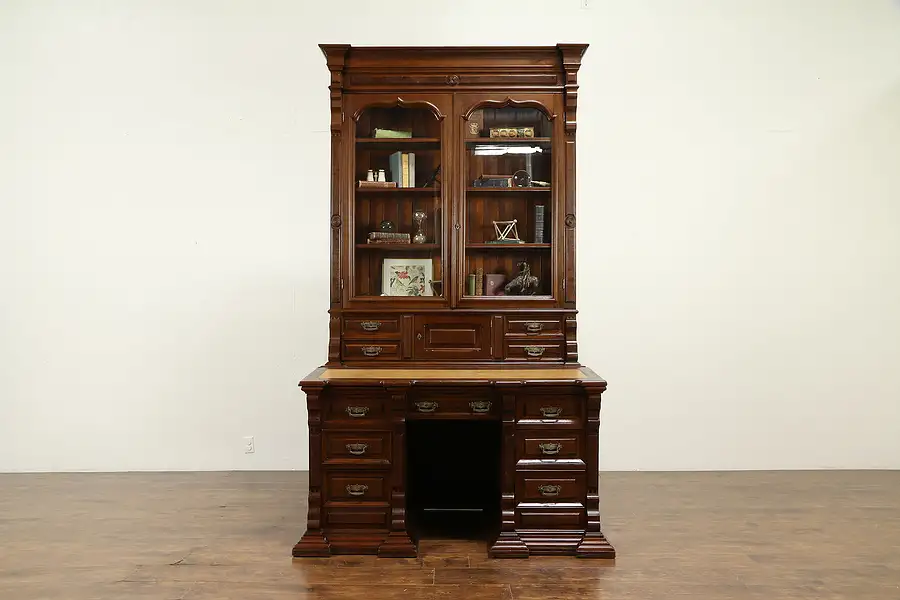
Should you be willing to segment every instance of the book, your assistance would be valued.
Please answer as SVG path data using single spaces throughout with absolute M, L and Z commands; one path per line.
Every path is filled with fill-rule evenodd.
M 484 277 L 483 268 L 476 268 L 475 295 L 480 296 L 484 295 Z
M 410 131 L 395 130 L 380 128 L 375 128 L 373 131 L 373 138 L 412 138 L 412 132 Z
M 541 204 L 534 206 L 534 243 L 544 243 L 545 219 L 545 206 Z

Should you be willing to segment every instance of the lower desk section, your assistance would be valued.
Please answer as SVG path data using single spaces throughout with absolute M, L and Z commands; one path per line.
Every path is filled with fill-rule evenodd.
M 309 378 L 301 384 L 307 396 L 310 437 L 310 481 L 307 530 L 292 552 L 296 557 L 341 554 L 374 554 L 393 557 L 417 557 L 419 540 L 430 536 L 479 538 L 488 541 L 488 555 L 498 558 L 550 554 L 613 559 L 615 551 L 600 531 L 598 483 L 598 449 L 600 394 L 606 389 L 603 380 L 572 369 L 554 378 L 543 368 L 544 378 L 529 379 L 526 373 L 456 371 L 456 377 L 420 377 L 424 373 L 406 372 L 406 376 L 355 377 Z

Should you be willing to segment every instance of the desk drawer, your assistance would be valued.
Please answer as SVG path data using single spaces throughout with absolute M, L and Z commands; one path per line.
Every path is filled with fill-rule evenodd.
M 454 388 L 441 391 L 433 390 L 409 395 L 408 418 L 455 418 L 490 419 L 498 418 L 500 407 L 499 400 L 486 394 L 463 388 Z
M 396 316 L 363 315 L 365 316 L 355 316 L 351 318 L 345 318 L 343 322 L 344 326 L 343 333 L 345 338 L 355 338 L 359 339 L 374 338 L 388 338 L 399 339 L 400 335 L 400 319 Z
M 390 464 L 391 458 L 391 433 L 387 431 L 362 431 L 358 433 L 341 431 L 334 431 L 324 430 L 323 435 L 323 450 L 324 464 L 370 465 L 381 466 Z
M 583 402 L 579 396 L 548 393 L 546 394 L 524 395 L 517 398 L 517 415 L 520 426 L 575 426 L 580 425 L 583 419 Z
M 374 341 L 371 342 L 345 342 L 343 348 L 343 359 L 348 360 L 371 361 L 400 360 L 400 346 L 399 342 Z
M 564 354 L 563 347 L 565 341 L 561 339 L 557 340 L 538 339 L 532 340 L 513 340 L 507 339 L 506 346 L 506 358 L 509 360 L 520 360 L 532 362 L 561 362 Z
M 586 498 L 585 473 L 577 471 L 526 471 L 516 473 L 516 499 L 525 502 L 544 502 L 548 503 L 569 502 L 584 502 Z
M 549 430 L 539 431 L 520 431 L 515 432 L 518 442 L 517 459 L 539 459 L 543 460 L 564 459 L 574 459 L 582 457 L 582 437 L 581 432 L 572 430 L 559 432 L 553 432 Z
M 557 316 L 545 315 L 517 315 L 506 317 L 506 335 L 513 336 L 532 337 L 550 335 L 561 335 L 563 331 L 561 318 Z
M 390 485 L 387 473 L 373 473 L 369 471 L 331 471 L 325 473 L 324 479 L 325 497 L 326 501 L 353 502 L 387 502 Z
M 373 389 L 364 391 L 360 390 L 344 390 L 337 388 L 328 392 L 326 398 L 325 419 L 328 424 L 340 422 L 342 426 L 352 426 L 373 427 L 378 425 L 385 417 L 386 407 L 389 401 L 386 393 L 382 390 Z

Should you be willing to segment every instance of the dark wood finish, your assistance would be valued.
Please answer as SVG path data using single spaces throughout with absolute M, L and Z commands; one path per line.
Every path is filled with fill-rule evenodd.
M 609 558 L 616 554 L 601 531 L 598 488 L 599 408 L 606 382 L 578 362 L 575 292 L 575 143 L 578 70 L 586 45 L 563 44 L 552 47 L 446 48 L 358 48 L 345 45 L 322 45 L 331 78 L 331 278 L 328 361 L 300 382 L 307 395 L 311 461 L 307 529 L 293 551 L 298 558 L 356 553 L 398 558 L 416 557 L 437 522 L 477 524 L 487 537 L 485 557 L 516 558 L 552 554 Z M 408 259 L 430 265 L 433 282 L 422 296 L 389 296 L 382 279 L 385 260 Z M 469 274 L 503 274 L 508 282 L 518 275 L 523 260 L 539 282 L 533 296 L 468 294 Z M 369 171 L 383 170 L 390 181 L 397 152 L 413 155 L 408 187 L 361 187 Z M 391 224 L 396 232 L 416 234 L 413 214 L 425 210 L 424 243 L 369 244 L 369 234 Z M 521 245 L 493 244 L 495 221 L 515 220 Z M 505 180 L 527 169 L 536 187 L 481 187 L 494 178 Z M 533 128 L 533 137 L 491 138 L 491 128 Z M 410 138 L 375 137 L 377 128 L 407 131 Z M 543 240 L 538 234 L 538 206 L 544 207 Z

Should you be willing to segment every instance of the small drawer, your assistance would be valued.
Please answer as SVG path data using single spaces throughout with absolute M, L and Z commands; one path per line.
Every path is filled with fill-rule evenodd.
M 546 502 L 550 503 L 567 502 L 582 502 L 586 499 L 585 473 L 573 471 L 531 471 L 529 472 L 517 472 L 516 477 L 516 496 L 518 500 L 525 502 Z
M 500 407 L 499 399 L 493 398 L 489 395 L 462 388 L 454 388 L 442 391 L 432 390 L 422 393 L 410 394 L 407 418 L 455 418 L 464 417 L 474 419 L 498 419 Z
M 548 394 L 530 395 L 522 396 L 517 398 L 517 414 L 519 426 L 579 426 L 582 421 L 583 403 L 579 396 L 571 395 Z
M 323 435 L 323 450 L 324 464 L 373 465 L 389 465 L 391 460 L 391 433 L 387 431 L 367 431 L 356 434 L 349 432 L 324 430 Z
M 520 503 L 516 510 L 519 526 L 523 529 L 581 529 L 584 525 L 586 511 L 581 503 L 564 503 L 551 507 L 540 504 L 528 503 Z
M 326 423 L 341 422 L 341 426 L 354 425 L 365 427 L 372 427 L 376 425 L 376 421 L 384 420 L 388 400 L 387 395 L 376 390 L 369 392 L 345 391 L 337 388 L 327 393 L 325 402 Z
M 581 432 L 575 431 L 561 432 L 557 434 L 549 434 L 549 431 L 517 431 L 515 435 L 518 441 L 517 459 L 537 459 L 546 460 L 582 458 Z
M 563 346 L 565 341 L 537 340 L 532 341 L 520 340 L 507 340 L 506 347 L 506 358 L 510 360 L 521 360 L 537 362 L 561 362 L 564 355 Z
M 361 316 L 363 317 L 345 318 L 343 322 L 344 326 L 343 333 L 345 337 L 352 338 L 389 338 L 398 339 L 400 335 L 400 320 L 395 316 L 390 317 L 372 316 Z
M 387 528 L 389 524 L 388 518 L 389 508 L 365 507 L 345 507 L 328 507 L 324 510 L 325 514 L 325 528 Z
M 351 502 L 388 502 L 389 485 L 387 474 L 379 473 L 374 474 L 369 471 L 332 471 L 326 473 L 324 479 L 325 497 L 326 501 Z
M 506 317 L 506 334 L 512 336 L 528 336 L 551 335 L 559 335 L 563 333 L 562 323 L 562 319 L 558 317 L 545 315 L 535 315 L 525 316 L 517 315 Z
M 370 342 L 360 342 L 356 343 L 344 342 L 344 360 L 369 360 L 373 361 L 384 360 L 398 360 L 400 357 L 400 342 L 393 342 L 374 341 Z

